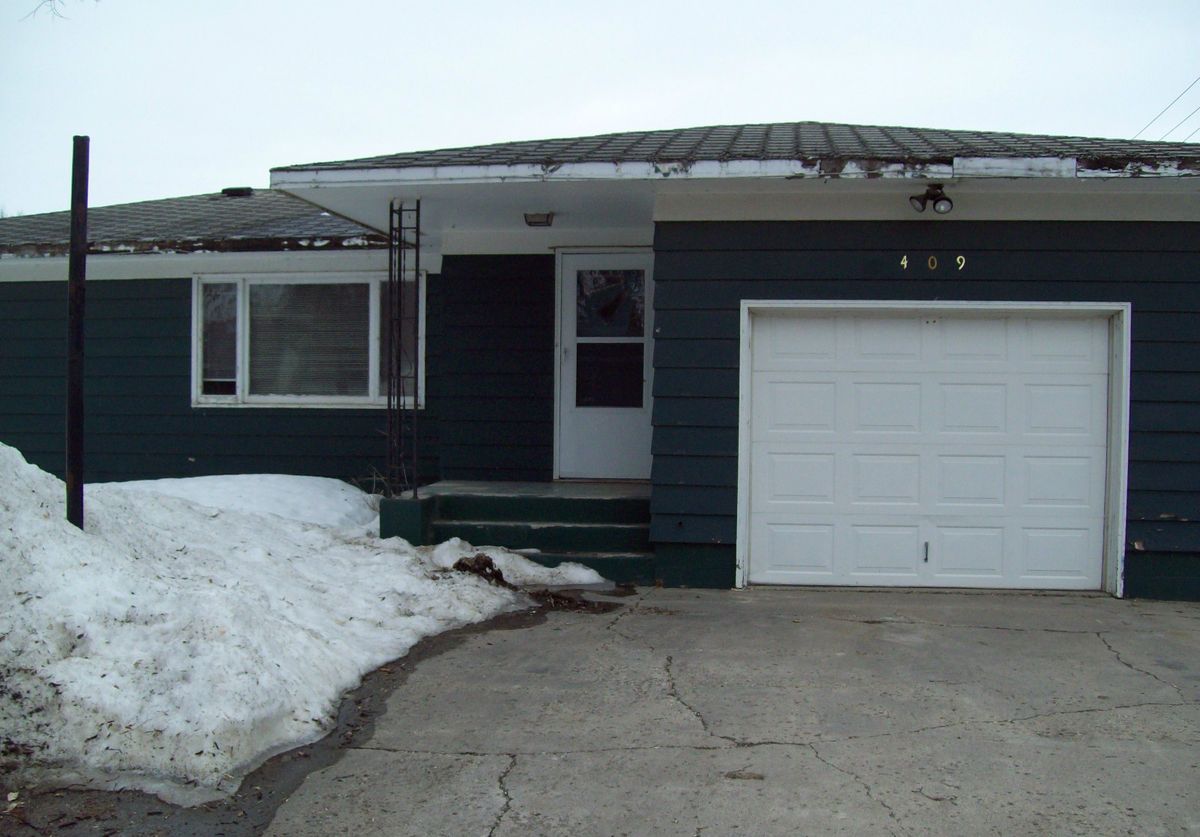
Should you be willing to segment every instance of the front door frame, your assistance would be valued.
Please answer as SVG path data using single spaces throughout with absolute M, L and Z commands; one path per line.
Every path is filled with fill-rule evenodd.
M 654 343 L 653 268 L 653 248 L 646 246 L 613 246 L 609 247 L 565 247 L 555 248 L 555 319 L 554 364 L 553 479 L 589 479 L 585 477 L 562 477 L 561 472 L 561 449 L 562 441 L 561 412 L 563 404 L 563 307 L 564 256 L 645 255 L 651 261 L 645 312 L 646 324 L 646 348 L 648 355 L 647 403 L 646 410 L 653 411 L 653 351 Z
M 998 314 L 1053 313 L 1107 318 L 1109 325 L 1108 439 L 1102 567 L 1102 589 L 1119 598 L 1124 594 L 1123 586 L 1128 476 L 1128 455 L 1130 402 L 1131 304 L 1107 302 L 995 302 L 887 300 L 742 300 L 740 323 L 737 514 L 735 587 L 742 588 L 748 584 L 751 493 L 751 463 L 752 334 L 755 314 L 766 315 L 789 310 L 815 312 L 885 312 L 906 313 L 924 311 L 969 312 Z

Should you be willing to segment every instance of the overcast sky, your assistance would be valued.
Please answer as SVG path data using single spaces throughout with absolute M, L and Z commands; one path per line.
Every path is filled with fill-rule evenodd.
M 90 134 L 92 206 L 215 191 L 230 185 L 266 186 L 271 166 L 510 140 L 718 124 L 805 120 L 1130 138 L 1200 74 L 1200 4 L 1197 0 L 920 2 L 890 0 L 757 2 L 753 0 L 481 2 L 370 0 L 64 0 L 65 20 L 43 12 L 24 19 L 37 0 L 0 0 L 0 210 L 10 215 L 68 208 L 72 134 Z M 1143 136 L 1156 140 L 1200 105 L 1199 83 Z M 1200 126 L 1198 112 L 1168 138 L 1181 140 Z

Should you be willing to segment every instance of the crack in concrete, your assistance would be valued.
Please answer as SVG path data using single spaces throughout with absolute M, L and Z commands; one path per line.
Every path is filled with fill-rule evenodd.
M 699 722 L 704 732 L 711 736 L 731 743 L 740 747 L 738 740 L 732 737 L 715 733 L 711 728 L 706 718 L 692 705 L 681 696 L 678 690 L 673 670 L 673 656 L 669 655 L 665 659 L 664 670 L 667 680 L 667 694 L 692 714 Z
M 507 787 L 506 782 L 508 776 L 515 767 L 517 762 L 518 755 L 511 753 L 507 754 L 509 758 L 509 763 L 501 773 L 498 778 L 498 787 L 504 799 L 504 803 L 488 833 L 489 837 L 493 837 L 500 826 L 504 818 L 511 809 L 512 799 Z
M 1189 703 L 1180 686 L 1164 679 L 1150 671 L 1136 666 L 1124 659 L 1118 650 L 1109 642 L 1105 636 L 1105 632 L 1097 631 L 1095 635 L 1113 655 L 1119 663 L 1133 671 L 1148 676 L 1175 691 L 1181 700 Z
M 898 817 L 892 806 L 882 799 L 876 796 L 870 784 L 854 771 L 841 767 L 823 756 L 813 743 L 809 743 L 807 747 L 813 754 L 816 759 L 830 768 L 851 778 L 863 788 L 869 799 L 878 804 L 886 811 L 890 819 L 899 823 Z
M 640 597 L 638 600 L 623 608 L 614 619 L 605 626 L 605 631 L 610 632 L 628 642 L 642 646 L 654 653 L 655 649 L 653 644 L 643 638 L 629 635 L 617 627 L 624 619 L 638 612 L 642 604 Z
M 932 795 L 926 792 L 924 786 L 920 786 L 912 792 L 934 802 L 948 802 L 953 805 L 957 805 L 957 796 L 953 795 L 939 796 Z
M 785 747 L 812 748 L 815 744 L 851 743 L 898 736 L 917 735 L 940 730 L 980 726 L 1012 724 L 1063 716 L 1105 713 L 1130 709 L 1184 707 L 1200 705 L 1200 701 L 1164 702 L 1149 702 L 1069 710 L 1058 710 L 1008 718 L 967 720 L 885 732 L 829 738 L 819 736 L 804 740 L 788 740 L 768 739 L 748 740 L 715 733 L 708 729 L 702 716 L 675 694 L 676 699 L 694 714 L 712 737 L 733 745 L 670 744 L 504 752 L 490 751 L 447 751 L 362 745 L 345 749 L 385 752 L 406 755 L 481 757 L 506 756 L 510 758 L 523 757 L 584 755 L 620 752 L 669 751 L 720 751 L 774 746 Z

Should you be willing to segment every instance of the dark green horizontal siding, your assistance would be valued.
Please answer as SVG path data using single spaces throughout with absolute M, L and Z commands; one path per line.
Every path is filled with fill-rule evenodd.
M 268 472 L 328 476 L 367 483 L 384 466 L 386 417 L 382 409 L 261 408 L 257 407 L 195 408 L 191 407 L 191 280 L 187 278 L 90 282 L 87 291 L 85 409 L 86 481 L 100 481 L 248 472 Z M 0 283 L 0 441 L 20 449 L 30 461 L 61 477 L 63 466 L 66 284 L 57 282 Z M 424 472 L 436 476 L 436 426 L 431 417 L 421 416 Z
M 736 533 L 736 475 L 740 306 L 742 300 L 939 300 L 1068 302 L 1072 301 L 1131 302 L 1132 352 L 1129 518 L 1130 540 L 1146 553 L 1190 556 L 1200 568 L 1200 525 L 1175 523 L 1178 518 L 1200 519 L 1200 271 L 1200 223 L 940 222 L 805 222 L 661 223 L 655 229 L 655 379 L 652 535 L 657 542 L 733 545 Z M 1154 562 L 1142 562 L 1137 569 L 1140 588 L 1153 589 Z M 937 270 L 928 269 L 929 256 L 937 257 Z M 967 261 L 960 271 L 954 260 L 959 254 Z
M 1126 594 L 1133 597 L 1186 600 L 1200 600 L 1200 564 L 1193 553 L 1152 552 L 1129 551 L 1126 556 L 1125 578 Z
M 554 378 L 555 272 L 553 255 L 526 256 L 444 256 L 441 275 L 429 285 L 427 300 L 430 335 L 427 352 L 428 406 L 438 420 L 440 475 L 443 479 L 526 480 L 552 479 Z
M 954 279 L 940 280 L 901 278 L 892 280 L 862 279 L 844 275 L 802 278 L 807 271 L 797 271 L 797 280 L 756 280 L 751 278 L 710 280 L 689 288 L 655 286 L 655 308 L 678 305 L 680 309 L 736 307 L 741 299 L 792 299 L 795 291 L 795 281 L 805 281 L 807 299 L 907 299 L 905 288 L 919 283 L 926 298 L 971 301 L 993 301 L 998 299 L 987 283 Z M 1006 280 L 1005 298 L 1026 301 L 1060 301 L 1072 295 L 1097 301 L 1122 301 L 1123 289 L 1136 284 L 1136 278 L 1123 283 L 1096 281 L 1056 281 L 1050 278 L 1036 280 Z M 1200 288 L 1179 282 L 1153 282 L 1139 290 L 1139 307 L 1151 311 L 1200 312 Z M 753 282 L 753 297 L 741 295 L 747 290 L 747 282 Z M 702 300 L 695 300 L 689 291 L 711 295 Z M 656 255 L 656 284 L 658 279 Z

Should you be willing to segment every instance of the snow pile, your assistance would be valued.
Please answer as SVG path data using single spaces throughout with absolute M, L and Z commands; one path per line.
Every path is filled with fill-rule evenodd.
M 233 510 L 221 497 L 240 478 L 216 478 L 194 489 L 182 481 L 165 481 L 165 492 L 202 499 L 205 505 L 154 491 L 154 484 L 88 486 L 85 533 L 64 522 L 63 484 L 0 443 L 0 775 L 15 770 L 9 782 L 86 783 L 101 787 L 145 789 L 177 803 L 194 804 L 235 790 L 241 776 L 275 753 L 320 737 L 332 719 L 340 695 L 373 668 L 404 654 L 421 638 L 526 605 L 524 595 L 490 585 L 474 575 L 444 571 L 451 556 L 476 552 L 461 541 L 423 550 L 372 536 L 370 523 L 340 529 L 289 520 L 314 511 L 304 491 L 325 491 L 329 485 L 301 486 L 310 479 L 273 477 L 268 482 L 292 503 L 252 503 L 270 514 Z M 486 551 L 515 583 L 557 583 L 563 578 L 600 580 L 590 569 L 544 570 L 520 557 L 494 549 Z M 338 508 L 339 520 L 362 521 L 364 498 Z
M 275 515 L 297 521 L 329 526 L 366 525 L 378 515 L 378 499 L 336 479 L 268 474 L 250 474 L 123 482 L 111 484 L 129 490 L 144 491 L 185 499 L 197 504 L 216 508 Z
M 603 578 L 593 570 L 576 563 L 563 563 L 553 568 L 547 568 L 533 562 L 519 554 L 497 547 L 476 547 L 458 538 L 452 538 L 430 549 L 429 556 L 434 564 L 443 569 L 452 569 L 458 560 L 480 554 L 487 555 L 501 572 L 506 581 L 519 587 L 581 585 L 603 582 Z

